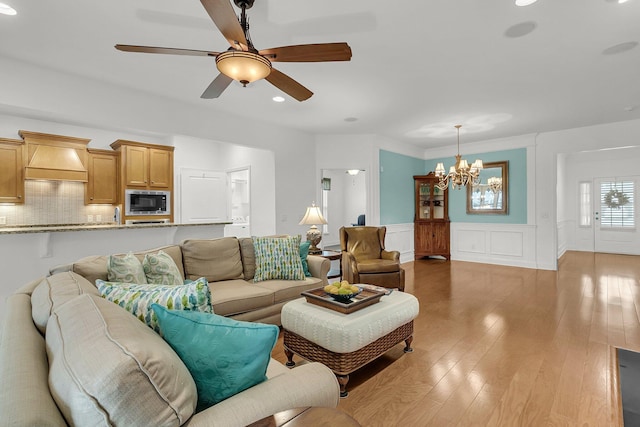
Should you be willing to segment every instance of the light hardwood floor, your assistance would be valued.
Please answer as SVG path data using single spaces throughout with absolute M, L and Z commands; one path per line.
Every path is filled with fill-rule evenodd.
M 414 294 L 420 300 L 420 313 L 415 322 L 414 353 L 404 354 L 401 343 L 375 361 L 352 374 L 348 385 L 349 397 L 341 400 L 338 406 L 366 426 L 622 426 L 619 398 L 615 346 L 640 351 L 640 257 L 576 252 L 566 252 L 556 272 L 453 261 L 421 260 L 403 265 L 406 270 L 406 291 Z M 281 337 L 272 355 L 281 362 L 286 362 Z

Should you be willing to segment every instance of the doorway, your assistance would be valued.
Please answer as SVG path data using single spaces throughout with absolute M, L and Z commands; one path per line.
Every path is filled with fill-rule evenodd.
M 322 169 L 321 189 L 322 199 L 320 203 L 327 223 L 323 228 L 323 247 L 340 245 L 338 229 L 343 226 L 352 226 L 358 223 L 358 218 L 363 215 L 366 224 L 367 188 L 367 172 L 362 170 L 330 169 Z
M 634 203 L 636 187 L 636 180 L 632 177 L 609 177 L 595 179 L 593 187 L 594 243 L 594 252 L 625 254 L 640 254 L 640 234 L 636 227 L 637 221 Z

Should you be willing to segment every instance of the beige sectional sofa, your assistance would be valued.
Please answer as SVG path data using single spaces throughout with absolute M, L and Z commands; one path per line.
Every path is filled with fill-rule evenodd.
M 106 279 L 106 257 L 92 256 L 52 270 L 51 275 L 25 285 L 8 298 L 0 340 L 0 426 L 128 425 L 243 426 L 271 414 L 295 407 L 316 406 L 336 407 L 339 400 L 339 387 L 333 371 L 318 363 L 305 364 L 290 370 L 271 358 L 268 364 L 267 379 L 200 412 L 195 413 L 195 386 L 187 368 L 160 335 L 121 307 L 101 298 L 94 284 L 97 278 Z M 208 277 L 214 312 L 231 318 L 280 324 L 280 307 L 289 300 L 298 297 L 302 290 L 324 285 L 329 267 L 326 258 L 308 256 L 309 269 L 313 276 L 301 281 L 272 280 L 254 283 L 255 261 L 251 239 L 224 238 L 208 240 L 193 240 L 136 254 L 138 258 L 161 249 L 172 257 L 185 278 Z
M 301 292 L 328 284 L 327 277 L 331 262 L 319 256 L 309 255 L 307 260 L 311 276 L 301 281 L 279 280 L 271 280 L 253 283 L 256 266 L 256 260 L 252 238 L 225 237 L 217 239 L 192 239 L 183 241 L 180 245 L 172 245 L 134 253 L 142 261 L 146 253 L 154 253 L 162 250 L 172 257 L 184 278 L 194 280 L 204 276 L 208 281 L 211 290 L 212 306 L 215 313 L 238 320 L 259 322 L 280 325 L 280 312 L 283 305 L 292 299 L 299 298 Z M 75 262 L 56 267 L 49 272 L 52 274 L 64 271 L 72 271 L 84 277 L 92 283 L 98 279 L 107 280 L 107 256 L 89 256 Z

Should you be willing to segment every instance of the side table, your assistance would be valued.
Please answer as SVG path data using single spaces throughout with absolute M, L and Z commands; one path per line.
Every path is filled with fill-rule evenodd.
M 335 278 L 339 278 L 339 280 L 342 280 L 342 269 L 341 262 L 342 254 L 340 251 L 328 250 L 323 250 L 322 252 L 317 254 L 317 255 L 327 259 L 331 261 L 335 260 L 339 260 L 339 270 L 330 270 L 327 277 L 329 279 Z

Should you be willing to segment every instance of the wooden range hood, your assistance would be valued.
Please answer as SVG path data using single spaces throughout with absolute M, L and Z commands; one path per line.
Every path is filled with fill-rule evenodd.
M 42 180 L 54 180 L 88 182 L 87 162 L 88 163 L 87 145 L 91 139 L 85 139 L 20 130 L 19 133 L 25 142 L 26 150 L 26 156 L 25 179 Z

